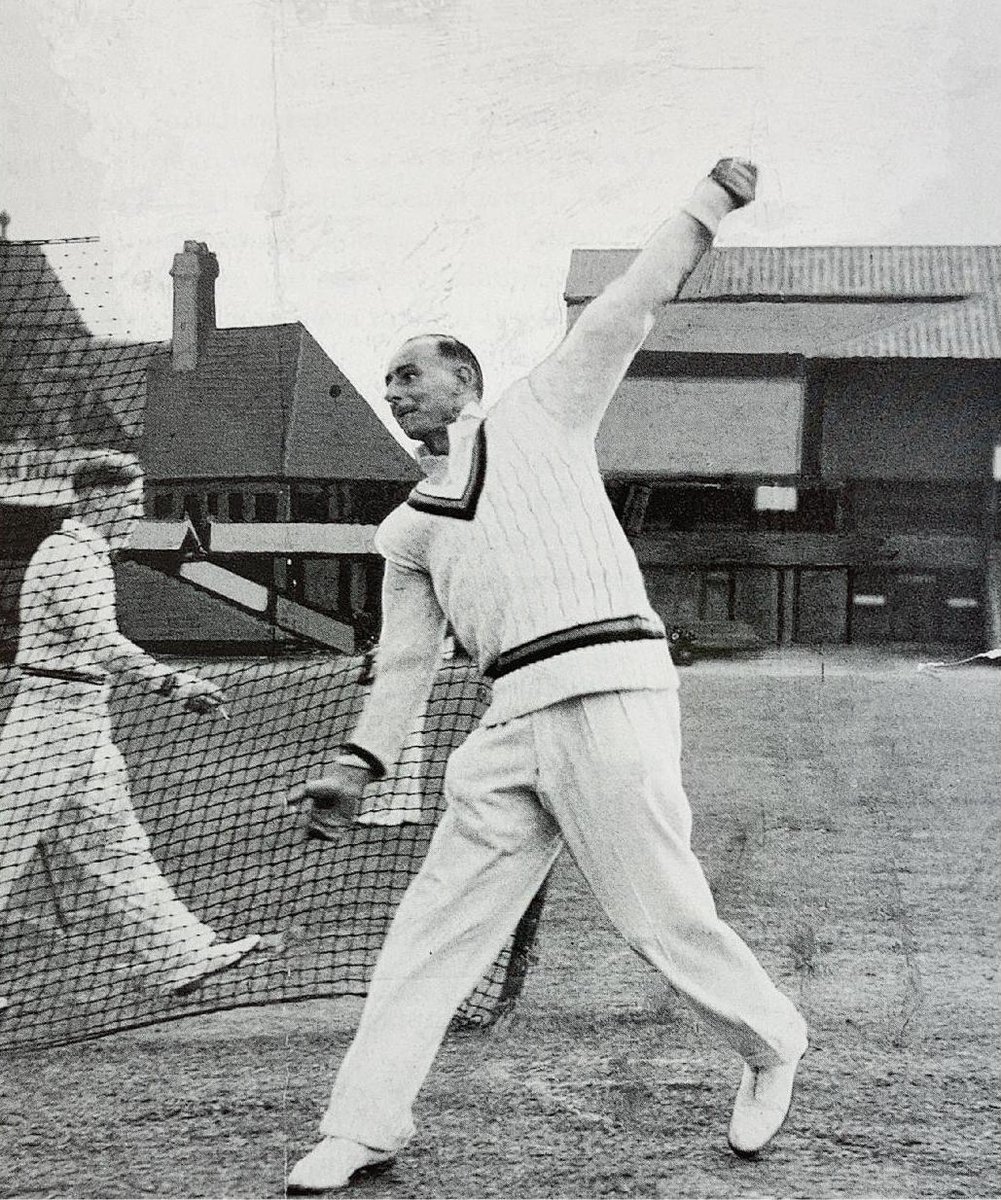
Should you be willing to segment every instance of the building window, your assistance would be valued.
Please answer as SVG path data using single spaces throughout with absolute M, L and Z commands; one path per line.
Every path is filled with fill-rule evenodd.
M 219 515 L 219 494 L 212 492 L 207 494 L 206 499 L 206 503 L 207 511 L 210 516 L 215 517 Z
M 239 522 L 244 520 L 244 497 L 242 492 L 229 492 L 227 500 L 227 513 L 229 521 Z
M 347 520 L 364 524 L 378 524 L 395 508 L 405 500 L 411 489 L 412 484 L 368 480 L 354 482 L 349 501 L 346 497 L 344 502 Z
M 795 512 L 798 506 L 797 488 L 789 486 L 763 485 L 755 489 L 754 505 L 756 511 Z
M 203 505 L 201 496 L 192 493 L 184 495 L 183 506 L 183 512 L 192 522 L 196 522 L 200 520 L 203 509 Z
M 291 519 L 294 521 L 322 523 L 328 521 L 328 502 L 326 489 L 319 487 L 294 486 L 291 493 Z
M 837 529 L 838 495 L 833 489 L 763 486 L 756 489 L 752 528 L 756 531 L 798 533 L 832 533 Z
M 680 485 L 678 486 L 655 487 L 647 505 L 644 527 L 647 531 L 654 527 L 664 530 L 687 532 L 708 526 L 747 529 L 751 525 L 753 509 L 753 488 L 726 487 L 719 485 Z
M 153 519 L 166 520 L 172 517 L 174 509 L 174 496 L 170 493 L 161 492 L 154 495 L 153 500 Z
M 278 518 L 278 497 L 272 493 L 259 493 L 254 498 L 254 520 L 258 522 L 276 522 Z

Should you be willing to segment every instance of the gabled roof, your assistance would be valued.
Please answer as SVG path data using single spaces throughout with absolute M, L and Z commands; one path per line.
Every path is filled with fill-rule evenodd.
M 142 455 L 149 476 L 156 479 L 219 478 L 359 479 L 398 480 L 417 478 L 415 462 L 402 450 L 354 387 L 299 322 L 289 324 L 216 330 L 209 338 L 198 366 L 192 371 L 174 372 L 169 354 L 152 358 Z
M 145 374 L 150 358 L 162 348 L 160 343 L 130 343 L 94 338 L 49 259 L 45 244 L 0 241 L 0 441 L 17 435 L 43 446 L 133 449 L 141 429 L 145 395 Z
M 0 241 L 0 360 L 5 360 L 16 352 L 20 359 L 37 352 L 47 354 L 61 343 L 89 337 L 90 333 L 48 260 L 42 244 Z
M 1001 357 L 1001 246 L 946 246 L 714 247 L 686 283 L 677 301 L 665 309 L 644 347 L 649 350 L 702 353 L 800 354 L 809 357 L 942 357 L 984 359 Z M 637 250 L 578 250 L 573 253 L 565 294 L 571 310 L 587 302 L 629 266 Z
M 193 372 L 173 373 L 168 342 L 136 342 L 94 337 L 62 280 L 103 301 L 106 297 L 87 275 L 97 250 L 90 244 L 0 242 L 0 468 L 8 469 L 18 455 L 10 450 L 29 443 L 71 460 L 75 447 L 138 450 L 151 478 L 261 476 L 268 478 L 409 480 L 419 477 L 413 460 L 394 440 L 356 389 L 299 323 L 217 330 L 210 336 L 201 361 Z M 50 260 L 55 247 L 81 253 L 63 256 L 62 278 Z

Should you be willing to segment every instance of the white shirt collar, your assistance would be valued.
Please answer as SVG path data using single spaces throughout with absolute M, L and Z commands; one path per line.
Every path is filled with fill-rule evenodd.
M 61 525 L 62 530 L 69 532 L 85 543 L 95 553 L 105 555 L 111 555 L 111 546 L 101 534 L 85 523 L 74 518 L 65 518 Z
M 449 474 L 449 462 L 457 459 L 464 460 L 468 455 L 474 436 L 486 414 L 486 410 L 479 401 L 474 400 L 467 403 L 447 429 L 449 452 L 444 455 L 435 455 L 422 444 L 418 449 L 416 454 L 417 462 L 429 481 L 436 482 Z

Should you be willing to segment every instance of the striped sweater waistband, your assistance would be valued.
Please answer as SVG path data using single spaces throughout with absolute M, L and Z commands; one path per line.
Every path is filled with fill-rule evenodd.
M 43 668 L 45 667 L 23 666 L 17 667 L 23 674 L 35 677 L 49 678 L 69 682 L 83 683 L 95 686 L 102 686 L 107 681 L 104 676 L 82 670 Z
M 503 652 L 483 672 L 490 680 L 496 680 L 519 669 L 573 650 L 616 642 L 643 640 L 662 640 L 666 636 L 663 627 L 641 616 L 629 616 L 583 623 L 539 637 Z

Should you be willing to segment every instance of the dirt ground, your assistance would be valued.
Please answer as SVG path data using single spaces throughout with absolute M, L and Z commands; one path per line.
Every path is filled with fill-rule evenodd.
M 686 1008 L 610 930 L 569 859 L 560 860 L 544 914 L 534 966 L 515 1014 L 491 1033 L 467 1032 L 450 1038 L 417 1105 L 418 1136 L 394 1165 L 361 1179 L 351 1194 L 362 1197 L 530 1197 L 997 1196 L 1001 1190 L 998 953 L 1001 674 L 988 667 L 919 674 L 912 659 L 799 652 L 743 663 L 701 663 L 683 674 L 686 780 L 695 815 L 695 842 L 723 915 L 742 933 L 810 1021 L 811 1042 L 789 1123 L 759 1163 L 738 1161 L 726 1149 L 725 1133 L 740 1063 L 712 1041 Z M 285 1169 L 313 1142 L 334 1066 L 348 1043 L 358 1001 L 315 1001 L 199 1017 L 48 1051 L 10 1053 L 0 1058 L 0 1194 L 7 1196 L 265 1197 L 282 1195 Z

